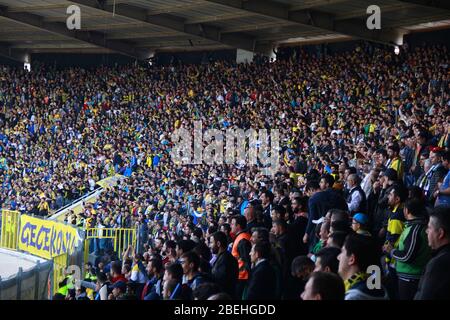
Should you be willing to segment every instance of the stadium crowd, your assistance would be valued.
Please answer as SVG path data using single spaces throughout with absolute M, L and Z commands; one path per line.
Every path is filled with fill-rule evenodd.
M 107 241 L 95 241 L 95 251 L 100 257 L 95 265 L 87 264 L 81 288 L 75 290 L 71 277 L 65 278 L 55 299 L 140 300 L 175 299 L 403 299 L 449 299 L 450 235 L 450 112 L 448 51 L 445 46 L 404 47 L 398 56 L 388 48 L 365 44 L 350 52 L 317 56 L 301 50 L 273 62 L 262 59 L 250 64 L 233 64 L 221 61 L 202 65 L 192 65 L 99 67 L 94 70 L 38 68 L 30 72 L 7 67 L 0 68 L 0 203 L 2 208 L 45 216 L 95 189 L 98 181 L 118 173 L 128 177 L 102 193 L 95 203 L 85 205 L 83 213 L 66 215 L 67 223 L 85 227 L 138 229 L 138 246 L 116 255 Z M 263 175 L 257 165 L 181 165 L 171 160 L 171 133 L 178 128 L 192 129 L 195 120 L 202 121 L 204 129 L 254 128 L 279 129 L 282 137 L 279 171 L 273 176 Z

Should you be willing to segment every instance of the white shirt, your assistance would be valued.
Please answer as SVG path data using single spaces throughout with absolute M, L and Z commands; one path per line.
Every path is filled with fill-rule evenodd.
M 351 194 L 351 197 L 350 202 L 347 202 L 349 210 L 349 211 L 353 211 L 357 210 L 362 200 L 360 192 L 355 192 Z M 350 191 L 350 192 L 354 189 L 357 187 L 353 187 Z

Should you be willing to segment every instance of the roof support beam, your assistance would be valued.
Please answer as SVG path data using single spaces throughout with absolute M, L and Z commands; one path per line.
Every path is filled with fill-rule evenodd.
M 177 5 L 173 5 L 156 9 L 154 10 L 152 9 L 147 12 L 151 15 L 164 14 L 178 12 L 196 8 L 208 5 L 208 3 L 206 3 L 202 0 L 200 1 L 192 2 L 188 2 L 181 4 Z
M 271 44 L 258 44 L 255 38 L 243 35 L 231 34 L 222 34 L 222 30 L 217 27 L 200 23 L 190 24 L 186 24 L 184 20 L 173 16 L 161 15 L 149 15 L 144 9 L 128 4 L 122 4 L 116 5 L 115 9 L 110 5 L 98 6 L 97 1 L 93 0 L 70 0 L 70 2 L 84 6 L 112 13 L 114 11 L 116 15 L 147 23 L 154 26 L 163 27 L 169 30 L 177 31 L 186 35 L 198 37 L 233 47 L 255 52 L 258 52 L 267 54 L 271 52 L 272 48 Z
M 271 1 L 247 0 L 249 1 L 235 0 L 204 0 L 211 3 L 234 8 L 277 19 L 284 21 L 294 22 L 300 25 L 309 26 L 328 32 L 338 33 L 375 42 L 392 45 L 397 44 L 401 45 L 403 41 L 403 35 L 401 31 L 395 29 L 369 30 L 366 26 L 365 20 L 354 20 L 336 21 L 334 16 L 326 13 L 312 10 L 291 11 L 289 7 L 276 2 Z
M 338 4 L 340 3 L 350 1 L 348 0 L 310 0 L 308 1 L 304 1 L 302 4 L 296 5 L 291 6 L 290 9 L 292 11 L 297 10 L 301 10 L 316 7 L 330 5 Z
M 185 22 L 188 24 L 193 24 L 210 22 L 214 22 L 230 20 L 236 19 L 245 18 L 252 16 L 254 16 L 254 14 L 247 12 L 242 12 L 240 13 L 230 13 L 219 15 L 214 16 L 214 15 L 210 16 L 206 16 L 199 18 L 190 19 Z
M 103 33 L 90 31 L 69 30 L 64 23 L 49 22 L 45 21 L 43 17 L 34 14 L 26 13 L 11 12 L 5 7 L 0 7 L 0 16 L 20 23 L 29 26 L 52 33 L 60 35 L 68 38 L 77 40 L 100 47 L 106 48 L 131 57 L 139 59 L 145 59 L 149 58 L 151 54 L 150 50 L 145 50 L 145 51 L 135 48 L 131 43 L 122 41 L 112 40 L 108 40 Z
M 12 60 L 17 61 L 22 63 L 29 62 L 29 54 L 23 50 L 15 49 L 11 47 L 8 43 L 2 42 L 0 44 L 0 56 L 2 56 Z
M 398 0 L 396 1 L 401 2 L 413 5 L 437 9 L 449 10 L 450 12 L 450 2 L 447 0 Z

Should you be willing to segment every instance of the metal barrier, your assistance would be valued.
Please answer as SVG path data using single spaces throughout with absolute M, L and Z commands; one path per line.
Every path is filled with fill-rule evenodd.
M 0 300 L 44 300 L 48 299 L 47 284 L 52 268 L 52 261 L 41 263 L 38 261 L 36 265 L 32 270 L 24 271 L 20 267 L 16 276 L 6 280 L 0 279 Z
M 79 246 L 75 251 L 70 254 L 65 253 L 54 257 L 52 259 L 30 271 L 23 272 L 21 267 L 17 275 L 14 279 L 2 280 L 0 277 L 0 299 L 42 299 L 51 298 L 51 296 L 58 292 L 60 282 L 64 280 L 66 276 L 65 272 L 68 266 L 78 266 L 80 271 L 84 269 L 83 252 L 83 247 Z M 0 247 L 11 250 L 19 251 L 19 238 L 21 215 L 20 211 L 2 210 L 0 217 L 1 221 Z M 79 230 L 83 236 L 85 231 Z M 40 256 L 34 252 L 34 255 Z M 29 253 L 28 250 L 23 250 Z
M 20 218 L 20 211 L 14 211 L 10 210 L 2 209 L 1 214 L 2 218 L 1 229 L 1 234 L 0 247 L 6 248 L 8 249 L 17 250 L 18 244 L 18 237 Z
M 129 245 L 136 247 L 137 239 L 137 234 L 136 229 L 128 228 L 90 228 L 86 230 L 86 234 L 84 246 L 84 261 L 88 261 L 90 253 L 100 251 L 98 250 L 112 249 L 116 252 L 119 257 Z
M 81 212 L 83 208 L 82 204 L 83 202 L 87 203 L 91 203 L 95 202 L 98 197 L 102 192 L 104 188 L 97 188 L 80 198 L 61 208 L 56 211 L 45 219 L 57 221 L 63 223 L 64 223 L 65 213 L 69 211 L 70 210 L 74 210 L 75 214 Z

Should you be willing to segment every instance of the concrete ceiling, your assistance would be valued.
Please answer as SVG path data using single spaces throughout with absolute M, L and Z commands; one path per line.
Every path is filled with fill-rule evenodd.
M 376 0 L 177 0 L 0 0 L 0 54 L 22 62 L 27 54 L 42 52 L 76 52 L 119 53 L 139 59 L 146 59 L 159 51 L 211 50 L 236 48 L 268 54 L 276 46 L 294 43 L 351 39 L 362 39 L 391 45 L 400 44 L 405 33 L 437 28 L 450 28 L 450 0 Z M 382 30 L 370 30 L 366 28 L 367 7 L 376 3 L 381 9 Z M 81 30 L 70 30 L 65 26 L 69 15 L 65 12 L 70 5 L 78 5 L 81 10 Z

